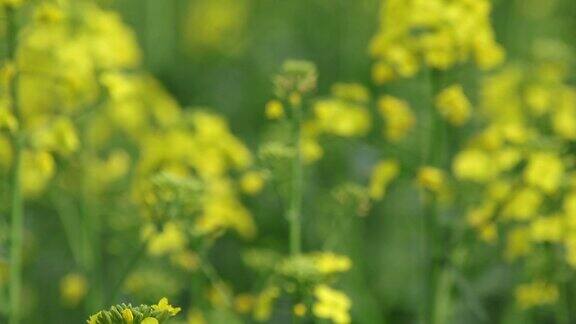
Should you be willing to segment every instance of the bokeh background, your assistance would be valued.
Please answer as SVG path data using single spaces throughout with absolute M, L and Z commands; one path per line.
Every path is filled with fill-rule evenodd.
M 255 151 L 271 127 L 264 114 L 265 103 L 273 97 L 272 77 L 285 59 L 304 59 L 316 63 L 319 75 L 317 94 L 326 94 L 335 82 L 358 82 L 368 87 L 374 97 L 385 93 L 410 99 L 416 112 L 427 109 L 428 104 L 422 95 L 428 85 L 426 75 L 384 86 L 376 86 L 371 78 L 372 61 L 368 54 L 368 45 L 377 30 L 381 0 L 116 0 L 101 1 L 102 5 L 119 11 L 127 23 L 134 28 L 144 54 L 144 65 L 184 107 L 204 107 L 226 117 L 233 132 Z M 304 210 L 304 245 L 310 250 L 327 249 L 350 255 L 354 265 L 351 271 L 342 277 L 341 286 L 353 301 L 353 323 L 417 323 L 421 293 L 421 271 L 425 261 L 422 256 L 421 209 L 419 194 L 411 175 L 403 173 L 382 201 L 374 204 L 366 215 L 351 218 L 333 205 L 327 192 L 337 185 L 352 179 L 368 179 L 371 166 L 383 156 L 392 155 L 399 157 L 403 163 L 417 165 L 419 150 L 415 145 L 383 146 L 380 132 L 373 131 L 365 140 L 336 140 L 325 143 L 325 158 L 308 170 Z M 25 295 L 30 314 L 26 323 L 81 323 L 86 319 L 85 307 L 67 308 L 61 304 L 60 280 L 74 265 L 58 220 L 42 202 L 31 204 L 27 210 L 26 287 Z M 516 306 L 513 296 L 515 269 L 499 258 L 499 247 L 486 245 L 471 235 L 466 238 L 470 256 L 460 279 L 461 293 L 453 306 L 456 314 L 453 323 L 531 323 L 554 323 L 548 313 L 528 316 Z M 573 45 L 576 38 L 576 3 L 572 0 L 493 0 L 493 23 L 498 41 L 506 48 L 509 59 L 529 59 L 550 40 L 564 44 L 562 54 L 574 83 Z M 238 238 L 226 236 L 219 241 L 209 255 L 223 277 L 239 290 L 249 290 L 256 279 L 242 264 L 241 251 L 252 246 L 287 251 L 287 229 L 283 208 L 269 187 L 259 198 L 247 198 L 246 203 L 253 213 L 259 228 L 259 236 L 253 241 L 238 244 Z M 159 270 L 151 279 L 165 282 L 154 286 L 158 296 L 171 296 L 175 305 L 186 301 L 170 294 L 184 283 L 171 281 L 170 271 Z M 445 75 L 446 80 L 459 79 L 472 90 L 477 86 L 479 72 L 472 66 L 465 66 Z M 278 313 L 270 322 L 283 323 L 288 320 L 290 302 L 281 300 Z M 110 269 L 124 258 L 117 255 L 105 260 L 105 266 Z M 132 303 L 155 301 L 149 296 L 133 296 Z M 125 252 L 131 255 L 136 249 L 136 244 L 127 244 Z M 211 323 L 235 323 L 223 317 Z M 456 136 L 465 136 L 470 130 L 462 129 Z M 415 139 L 423 131 L 416 128 Z M 471 90 L 472 100 L 477 95 Z

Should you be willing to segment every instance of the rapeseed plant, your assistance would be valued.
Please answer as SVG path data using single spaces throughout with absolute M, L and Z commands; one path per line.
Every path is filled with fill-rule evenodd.
M 563 24 L 535 31 L 524 25 L 504 31 L 517 23 L 502 12 L 539 27 L 558 10 L 571 8 L 567 1 L 505 3 L 487 0 L 383 0 L 373 18 L 379 19 L 374 36 L 367 33 L 366 81 L 342 64 L 357 58 L 344 50 L 347 41 L 363 38 L 360 23 L 352 40 L 344 36 L 356 12 L 372 12 L 370 1 L 326 5 L 322 0 L 307 1 L 309 12 L 330 12 L 320 25 L 315 17 L 313 30 L 334 32 L 326 43 L 318 42 L 310 28 L 307 16 L 294 10 L 306 1 L 271 5 L 248 0 L 145 1 L 124 21 L 117 8 L 127 13 L 131 2 L 84 0 L 0 0 L 3 59 L 0 63 L 0 211 L 9 216 L 0 220 L 0 321 L 17 324 L 33 321 L 66 321 L 80 315 L 88 324 L 139 323 L 347 323 L 418 322 L 440 324 L 464 321 L 549 322 L 570 323 L 576 261 L 576 172 L 573 157 L 576 134 L 576 89 L 573 85 L 571 47 L 549 36 Z M 314 63 L 306 60 L 286 60 L 272 77 L 272 95 L 263 93 L 261 77 L 270 78 L 271 64 L 278 64 L 274 51 L 301 55 L 307 47 L 322 49 L 327 43 L 331 53 Z M 223 104 L 231 121 L 202 105 L 182 105 L 186 101 Z M 292 19 L 294 30 L 285 30 L 279 17 Z M 213 72 L 199 84 L 183 82 L 190 73 L 195 81 Z M 259 117 L 252 116 L 243 106 L 258 107 Z M 402 283 L 402 293 L 391 288 L 395 278 Z M 402 211 L 406 216 L 409 229 L 401 229 Z M 242 128 L 241 120 L 250 120 L 249 132 Z M 269 45 L 267 36 L 284 40 Z M 183 308 L 171 306 L 168 297 Z

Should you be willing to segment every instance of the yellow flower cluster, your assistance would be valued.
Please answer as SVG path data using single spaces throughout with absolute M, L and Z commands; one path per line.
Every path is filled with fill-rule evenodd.
M 318 100 L 313 107 L 315 118 L 314 123 L 319 132 L 329 134 L 345 137 L 352 137 L 363 136 L 370 130 L 371 124 L 371 120 L 370 113 L 366 106 L 370 99 L 367 89 L 358 84 L 345 84 L 342 83 L 333 85 L 331 98 Z
M 327 283 L 337 275 L 349 271 L 352 266 L 351 260 L 346 256 L 328 252 L 312 252 L 288 257 L 278 261 L 272 265 L 274 272 L 280 276 L 266 286 L 256 299 L 254 309 L 254 318 L 259 321 L 267 321 L 272 314 L 275 301 L 285 292 L 292 295 L 297 289 L 310 289 L 315 298 L 315 302 L 311 309 L 313 315 L 319 318 L 332 319 L 336 323 L 349 323 L 350 319 L 348 314 L 351 304 L 347 296 L 343 293 L 330 288 Z M 301 317 L 307 313 L 308 306 L 303 303 L 299 303 L 294 306 L 294 314 Z
M 384 133 L 387 139 L 393 142 L 397 142 L 404 138 L 416 123 L 416 119 L 407 102 L 391 96 L 384 96 L 378 100 L 378 109 L 385 122 Z
M 484 126 L 454 158 L 452 171 L 457 180 L 471 184 L 483 193 L 467 211 L 467 220 L 483 240 L 494 243 L 502 233 L 505 243 L 504 257 L 509 261 L 528 262 L 543 252 L 538 247 L 553 244 L 565 252 L 565 263 L 576 267 L 575 184 L 573 180 L 576 174 L 570 153 L 576 121 L 576 89 L 568 84 L 561 64 L 552 60 L 545 60 L 526 66 L 512 64 L 485 78 L 480 96 L 480 108 L 482 112 Z M 519 304 L 524 308 L 553 303 L 558 296 L 554 284 L 533 283 L 519 286 L 516 295 Z M 533 277 L 535 268 L 528 274 Z
M 398 175 L 400 171 L 400 164 L 395 160 L 384 160 L 377 163 L 373 168 L 368 187 L 368 193 L 370 197 L 375 200 L 379 200 L 383 198 L 386 193 L 388 187 L 391 183 Z
M 453 85 L 446 88 L 439 93 L 436 99 L 436 105 L 440 114 L 450 123 L 455 126 L 462 126 L 470 119 L 471 113 L 471 104 L 465 94 L 462 85 Z
M 391 0 L 383 2 L 379 31 L 373 39 L 370 45 L 370 54 L 376 61 L 373 67 L 373 78 L 376 83 L 381 84 L 399 78 L 413 77 L 424 66 L 444 70 L 473 59 L 481 69 L 490 69 L 501 63 L 504 58 L 504 51 L 495 40 L 495 36 L 490 22 L 491 4 L 490 0 Z
M 532 308 L 532 307 L 550 304 L 557 302 L 559 292 L 557 286 L 544 282 L 538 281 L 520 285 L 516 290 L 516 299 L 520 307 L 524 309 Z
M 319 285 L 314 288 L 314 296 L 316 299 L 312 309 L 315 316 L 322 319 L 327 319 L 336 324 L 349 324 L 351 320 L 349 312 L 352 304 L 348 296 L 341 292 L 333 289 L 325 285 Z
M 134 34 L 121 21 L 117 14 L 103 10 L 92 4 L 60 1 L 59 4 L 44 3 L 35 7 L 34 19 L 25 25 L 20 35 L 18 44 L 16 62 L 8 62 L 2 69 L 1 88 L 8 90 L 11 79 L 18 75 L 15 85 L 19 94 L 17 102 L 18 121 L 7 107 L 13 104 L 7 96 L 11 91 L 2 91 L 0 98 L 0 127 L 12 131 L 16 129 L 25 134 L 27 139 L 23 157 L 23 191 L 27 197 L 40 195 L 56 172 L 55 155 L 68 157 L 80 148 L 80 136 L 77 123 L 86 114 L 96 107 L 102 94 L 100 79 L 101 75 L 113 71 L 136 68 L 141 60 Z M 6 152 L 2 157 L 2 167 L 8 167 L 11 163 L 11 148 L 6 146 L 6 136 L 0 133 L 0 151 Z M 10 1 L 12 5 L 18 2 Z
M 128 305 L 124 304 L 113 306 L 108 310 L 101 311 L 91 316 L 87 321 L 88 324 L 158 324 L 163 323 L 168 319 L 178 314 L 182 310 L 178 307 L 174 307 L 170 305 L 167 298 L 162 298 L 157 304 L 149 306 L 147 305 L 142 305 L 135 307 L 129 304 Z

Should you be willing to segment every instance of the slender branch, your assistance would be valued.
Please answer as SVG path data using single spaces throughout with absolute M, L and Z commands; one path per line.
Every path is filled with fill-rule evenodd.
M 114 303 L 118 296 L 125 282 L 128 277 L 133 271 L 137 266 L 145 254 L 150 239 L 149 238 L 142 241 L 141 242 L 135 254 L 131 258 L 123 270 L 119 278 L 114 285 L 107 299 L 106 304 L 110 304 Z
M 301 253 L 301 233 L 302 229 L 301 220 L 301 216 L 303 189 L 303 172 L 301 144 L 302 106 L 293 103 L 292 109 L 293 113 L 292 120 L 292 142 L 294 150 L 294 156 L 292 162 L 292 172 L 291 176 L 292 180 L 292 191 L 290 196 L 290 200 L 288 214 L 288 219 L 290 223 L 290 251 L 292 255 L 297 255 Z

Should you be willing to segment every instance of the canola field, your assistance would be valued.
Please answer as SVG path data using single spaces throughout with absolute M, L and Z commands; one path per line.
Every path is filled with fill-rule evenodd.
M 91 324 L 466 324 L 500 323 L 505 324 L 576 323 L 576 23 L 575 0 L 0 0 L 0 324 Z

